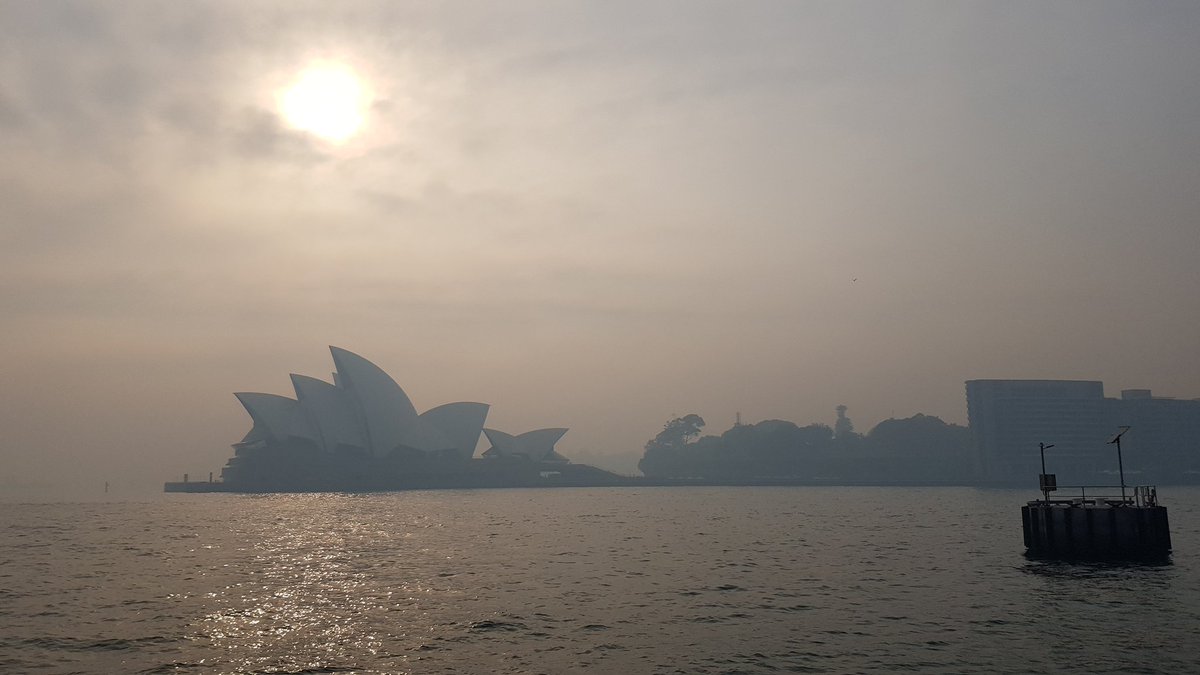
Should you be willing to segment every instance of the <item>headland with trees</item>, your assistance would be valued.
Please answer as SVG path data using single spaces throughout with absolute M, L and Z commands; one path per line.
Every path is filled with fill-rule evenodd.
M 699 415 L 689 414 L 668 421 L 661 432 L 648 442 L 638 468 L 649 479 L 696 479 L 708 481 L 851 484 L 971 484 L 977 475 L 969 429 L 922 413 L 907 418 L 883 420 L 864 435 L 856 432 L 844 406 L 838 406 L 835 426 L 818 423 L 801 426 L 785 420 L 767 420 L 752 424 L 736 424 L 718 435 L 701 435 L 706 423 Z

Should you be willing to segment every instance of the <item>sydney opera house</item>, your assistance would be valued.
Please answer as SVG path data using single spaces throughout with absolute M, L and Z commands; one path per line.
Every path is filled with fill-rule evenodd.
M 335 368 L 332 383 L 308 376 L 291 374 L 295 398 L 268 393 L 235 393 L 252 420 L 252 427 L 235 448 L 218 481 L 167 483 L 167 491 L 344 491 L 434 488 L 543 486 L 558 485 L 608 485 L 622 482 L 621 477 L 586 465 L 572 464 L 554 450 L 567 428 L 540 429 L 515 435 L 484 427 L 490 405 L 474 402 L 449 403 L 418 413 L 408 395 L 385 371 L 363 357 L 338 347 L 330 347 Z M 491 444 L 477 459 L 474 454 L 481 432 Z

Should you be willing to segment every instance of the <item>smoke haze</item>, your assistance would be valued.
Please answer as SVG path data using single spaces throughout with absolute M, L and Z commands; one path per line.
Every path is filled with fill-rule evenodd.
M 735 417 L 835 423 L 835 405 L 846 403 L 858 429 L 920 412 L 965 425 L 964 380 L 975 378 L 1080 378 L 1185 397 L 1200 397 L 1200 276 L 1195 269 L 1200 243 L 1200 6 L 1192 2 L 830 3 L 220 3 L 40 3 L 0 0 L 0 411 L 0 496 L 58 487 L 154 491 L 172 477 L 218 470 L 251 423 L 232 391 L 290 392 L 291 371 L 329 379 L 331 343 L 366 356 L 393 376 L 421 410 L 459 399 L 492 403 L 487 425 L 504 430 L 570 427 L 557 449 L 572 460 L 637 454 L 669 418 L 695 412 L 723 430 Z M 286 126 L 275 95 L 309 63 L 323 59 L 349 63 L 368 84 L 373 96 L 361 134 L 336 147 Z

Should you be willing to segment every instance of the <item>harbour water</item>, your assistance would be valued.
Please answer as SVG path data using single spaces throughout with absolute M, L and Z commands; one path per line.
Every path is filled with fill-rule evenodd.
M 1032 491 L 949 488 L 704 488 L 700 487 L 444 491 L 351 495 L 167 495 L 145 502 L 0 504 L 0 673 L 674 673 L 855 672 L 1027 673 L 1031 672 L 1170 673 L 1200 672 L 1200 488 L 1161 488 L 1160 496 L 1170 513 L 1175 552 L 1169 565 L 1072 565 L 1024 559 L 1019 508 Z

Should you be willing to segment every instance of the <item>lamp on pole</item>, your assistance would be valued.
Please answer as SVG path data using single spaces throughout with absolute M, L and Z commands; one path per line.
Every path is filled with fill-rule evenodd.
M 1127 425 L 1123 425 L 1119 427 L 1120 432 L 1107 444 L 1115 444 L 1117 448 L 1120 481 L 1122 501 L 1124 502 L 1125 498 L 1125 490 L 1126 486 L 1123 471 L 1123 463 L 1121 449 L 1121 438 L 1131 427 Z
M 1039 483 L 1044 495 L 1044 501 L 1048 502 L 1048 494 L 1051 488 L 1047 479 L 1044 454 L 1044 450 L 1055 446 L 1052 444 L 1047 444 L 1040 442 L 1039 445 L 1039 449 L 1041 460 L 1041 474 L 1039 477 Z

